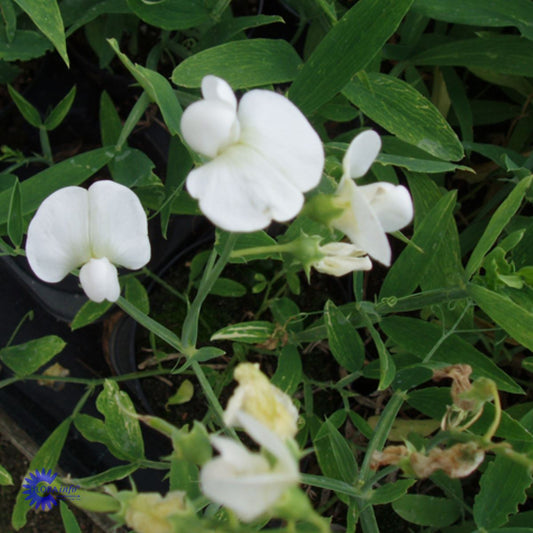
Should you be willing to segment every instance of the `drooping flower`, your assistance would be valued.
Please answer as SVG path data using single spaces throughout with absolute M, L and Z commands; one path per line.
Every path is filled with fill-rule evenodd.
M 413 218 L 413 205 L 409 192 L 404 186 L 381 182 L 361 186 L 357 186 L 352 178 L 358 178 L 364 176 L 379 153 L 381 146 L 381 140 L 378 134 L 370 129 L 356 136 L 352 141 L 343 159 L 343 176 L 335 194 L 335 206 L 342 208 L 341 214 L 329 222 L 331 226 L 343 232 L 358 248 L 363 250 L 373 258 L 385 265 L 390 265 L 391 249 L 386 234 L 404 228 Z
M 108 180 L 94 183 L 88 190 L 75 186 L 59 189 L 44 200 L 38 209 L 29 225 L 26 246 L 26 253 L 29 264 L 36 276 L 44 281 L 52 283 L 59 282 L 74 269 L 81 266 L 79 277 L 81 285 L 89 299 L 100 303 L 105 299 L 115 302 L 121 294 L 116 264 L 131 269 L 139 269 L 150 260 L 150 244 L 147 231 L 147 218 L 138 197 L 127 187 Z
M 298 411 L 288 395 L 272 384 L 267 377 L 260 371 L 259 364 L 241 363 L 235 368 L 234 377 L 239 383 L 228 403 L 224 415 L 224 421 L 229 426 L 239 425 L 239 414 L 243 412 L 253 417 L 283 439 L 295 437 L 297 430 Z
M 238 106 L 236 98 L 227 82 L 210 74 L 203 78 L 201 87 L 203 99 L 190 105 L 182 115 L 181 126 L 183 136 L 192 149 L 212 160 L 191 171 L 187 178 L 186 186 L 191 196 L 199 200 L 200 209 L 216 225 L 227 231 L 250 232 L 265 228 L 273 220 L 284 222 L 296 216 L 303 206 L 303 193 L 315 187 L 320 180 L 324 161 L 323 147 L 318 136 L 302 113 L 285 97 L 274 92 L 265 90 L 251 90 L 243 96 Z
M 213 501 L 229 508 L 244 522 L 250 522 L 267 512 L 287 490 L 298 483 L 299 475 L 297 460 L 279 436 L 248 414 L 241 411 L 237 415 L 239 425 L 265 450 L 271 454 L 275 464 L 261 453 L 249 451 L 244 445 L 230 438 L 218 436 L 211 437 L 212 444 L 221 454 L 205 464 L 200 472 L 200 483 L 202 492 Z
M 368 270 L 372 269 L 372 264 L 365 251 L 361 250 L 356 246 L 352 244 L 339 242 L 334 242 L 319 247 L 320 252 L 324 253 L 324 257 L 311 265 L 319 272 L 330 275 L 337 276 L 343 276 L 353 271 Z

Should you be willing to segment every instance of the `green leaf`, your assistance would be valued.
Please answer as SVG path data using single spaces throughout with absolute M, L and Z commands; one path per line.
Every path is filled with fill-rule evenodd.
M 210 294 L 223 297 L 240 297 L 244 296 L 247 292 L 246 287 L 242 284 L 238 282 L 228 278 L 219 277 L 215 282 L 210 290 Z
M 533 76 L 533 63 L 531 59 L 533 52 L 533 42 L 518 36 L 510 35 L 492 35 L 455 41 L 431 48 L 411 58 L 410 62 L 415 65 L 461 66 L 475 68 L 485 69 L 496 72 L 521 76 Z
M 35 339 L 22 344 L 6 347 L 0 350 L 0 360 L 19 376 L 24 376 L 32 374 L 62 351 L 66 344 L 62 339 L 54 335 L 50 335 Z
M 10 239 L 15 247 L 20 247 L 24 233 L 24 219 L 22 213 L 22 202 L 19 182 L 17 178 L 13 187 L 9 205 L 7 227 L 7 232 Z
M 23 199 L 22 210 L 24 215 L 28 215 L 35 211 L 44 199 L 58 189 L 67 186 L 80 184 L 99 170 L 111 160 L 114 155 L 112 149 L 104 147 L 69 158 L 21 182 L 22 201 Z M 6 223 L 11 191 L 1 191 L 0 196 L 0 224 Z
M 445 498 L 414 494 L 406 494 L 406 495 L 392 503 L 393 510 L 402 518 L 407 521 L 418 525 L 435 527 L 440 528 L 448 526 L 454 523 L 459 517 L 461 513 L 461 508 L 458 502 Z
M 125 298 L 142 312 L 149 315 L 150 308 L 150 304 L 148 295 L 146 289 L 138 279 L 134 277 L 130 277 L 126 280 L 125 287 Z
M 96 402 L 97 410 L 105 416 L 105 426 L 110 440 L 115 448 L 121 451 L 125 457 L 133 461 L 144 458 L 144 446 L 139 422 L 136 416 L 134 407 L 132 401 L 126 393 L 120 390 L 116 382 L 107 379 L 104 384 L 104 388 L 97 398 Z
M 13 482 L 11 474 L 2 466 L 0 464 L 0 485 L 4 486 L 9 485 L 13 485 Z
M 533 312 L 519 305 L 508 297 L 500 294 L 478 285 L 474 284 L 469 284 L 468 291 L 475 300 L 478 306 L 493 320 L 519 342 L 529 349 L 533 351 Z
M 111 146 L 116 144 L 120 136 L 120 133 L 122 129 L 122 122 L 115 106 L 111 98 L 107 92 L 103 91 L 100 98 L 99 120 L 101 137 L 103 146 Z
M 68 113 L 74 101 L 76 94 L 76 86 L 73 86 L 66 96 L 58 103 L 46 118 L 44 123 L 44 127 L 49 131 L 51 131 L 58 127 L 64 119 Z
M 71 323 L 71 330 L 74 331 L 92 323 L 103 315 L 112 307 L 113 303 L 106 300 L 100 303 L 88 300 L 78 311 Z
M 356 73 L 366 67 L 395 31 L 412 4 L 412 0 L 361 0 L 354 5 L 333 27 L 315 49 L 297 76 L 290 90 L 290 99 L 306 114 L 310 114 L 332 98 L 345 86 Z
M 473 370 L 472 378 L 486 377 L 495 381 L 499 389 L 517 394 L 523 394 L 522 389 L 486 355 L 476 349 L 468 342 L 454 334 L 441 341 L 444 332 L 440 326 L 413 318 L 395 316 L 385 318 L 379 323 L 382 329 L 392 341 L 404 350 L 423 359 L 429 354 L 433 352 L 431 360 L 450 364 L 458 364 L 462 363 L 471 365 Z M 438 349 L 434 349 L 438 342 Z
M 140 19 L 149 24 L 165 30 L 182 30 L 198 26 L 210 20 L 210 14 L 204 2 L 196 0 L 164 0 L 152 2 L 148 2 L 141 0 L 128 0 L 128 6 Z
M 66 47 L 66 40 L 62 17 L 56 0 L 48 0 L 44 2 L 35 0 L 14 0 L 27 14 L 39 29 L 53 44 L 68 67 L 69 63 Z
M 302 380 L 303 376 L 302 363 L 299 351 L 294 345 L 288 344 L 282 349 L 278 359 L 278 365 L 275 373 L 271 378 L 272 383 L 289 395 L 291 395 L 295 392 Z
M 64 528 L 65 528 L 65 533 L 82 533 L 75 516 L 73 512 L 69 509 L 67 504 L 63 501 L 60 501 L 60 512 Z
M 77 0 L 79 1 L 62 2 L 61 10 L 65 27 L 68 27 L 67 36 L 71 35 L 75 31 L 103 14 L 132 14 L 128 6 L 126 0 L 102 0 L 98 2 L 97 0 Z
M 531 473 L 523 466 L 504 456 L 497 456 L 494 461 L 490 463 L 480 479 L 480 490 L 475 499 L 473 510 L 474 519 L 478 527 L 487 529 L 496 528 L 503 525 L 507 522 L 509 515 L 517 512 L 519 504 L 523 503 L 527 500 L 526 490 L 532 483 Z
M 234 90 L 290 81 L 295 78 L 301 61 L 295 50 L 287 41 L 270 39 L 248 39 L 229 42 L 197 53 L 187 58 L 174 69 L 171 79 L 176 85 L 185 87 L 194 88 L 200 87 L 202 78 L 208 74 L 216 75 L 226 80 Z
M 78 485 L 86 489 L 101 487 L 102 485 L 123 479 L 130 475 L 139 468 L 139 464 L 126 464 L 109 468 L 108 470 L 94 475 L 83 478 L 73 478 L 69 479 L 69 483 Z
M 8 84 L 8 90 L 11 97 L 20 112 L 28 123 L 37 128 L 39 128 L 42 124 L 41 117 L 37 109 L 12 87 Z
M 49 470 L 55 468 L 61 454 L 67 436 L 70 428 L 70 418 L 67 418 L 52 432 L 35 455 L 30 464 L 27 473 L 42 469 Z M 22 491 L 24 490 L 22 485 L 16 497 L 16 501 L 12 515 L 12 525 L 15 530 L 18 530 L 26 524 L 26 516 L 30 508 L 30 505 Z
M 423 253 L 413 246 L 407 246 L 393 264 L 388 273 L 381 288 L 380 299 L 392 296 L 397 297 L 403 297 L 412 294 L 421 281 L 433 259 L 437 256 L 441 247 L 449 244 L 443 239 L 447 228 L 445 222 L 451 215 L 455 206 L 456 198 L 456 191 L 450 191 L 438 201 L 415 230 L 411 242 L 422 249 Z
M 177 390 L 167 401 L 165 407 L 168 407 L 168 405 L 178 405 L 189 402 L 192 398 L 194 394 L 194 386 L 190 380 L 185 379 L 181 384 Z
M 5 25 L 5 29 L 6 35 L 8 42 L 12 42 L 15 36 L 17 25 L 17 16 L 16 11 L 13 4 L 13 0 L 0 0 L 0 11 Z
M 466 267 L 466 273 L 468 279 L 481 267 L 484 257 L 493 245 L 505 227 L 519 208 L 526 193 L 533 179 L 533 175 L 520 181 L 501 205 L 500 205 L 491 218 L 490 221 L 472 253 Z
M 152 177 L 152 171 L 156 166 L 145 153 L 139 150 L 125 146 L 120 152 L 118 152 L 109 164 L 109 168 L 112 174 L 113 180 L 129 188 L 141 185 Z
M 411 479 L 406 479 L 383 485 L 371 491 L 366 498 L 371 505 L 379 505 L 391 503 L 397 500 L 406 494 L 408 490 L 417 480 Z
M 157 72 L 137 64 L 133 64 L 127 56 L 120 51 L 117 41 L 114 39 L 108 39 L 109 43 L 119 58 L 133 76 L 147 93 L 151 100 L 157 104 L 171 135 L 176 135 L 181 131 L 180 124 L 182 109 L 175 93 L 167 79 Z
M 271 322 L 263 321 L 250 321 L 230 325 L 220 329 L 211 336 L 211 341 L 220 340 L 229 340 L 252 344 L 263 343 L 270 339 L 274 332 L 275 326 Z
M 466 2 L 462 0 L 440 0 L 436 2 L 432 0 L 415 0 L 411 9 L 427 17 L 453 23 L 470 25 L 495 27 L 516 26 L 525 37 L 533 39 L 533 4 L 528 0 L 489 0 L 470 0 Z
M 193 500 L 201 496 L 199 478 L 198 467 L 190 461 L 172 456 L 169 477 L 169 491 L 178 490 L 185 491 L 190 499 Z
M 324 316 L 329 344 L 333 356 L 340 365 L 350 372 L 356 372 L 362 368 L 365 356 L 365 349 L 362 341 L 357 331 L 350 323 L 341 311 L 336 307 L 332 301 L 328 300 L 325 305 Z
M 412 157 L 390 154 L 381 153 L 377 158 L 375 163 L 385 166 L 393 166 L 402 167 L 413 172 L 422 173 L 434 173 L 451 172 L 457 170 L 473 171 L 468 167 L 443 161 L 427 159 L 421 159 Z
M 413 87 L 406 82 L 388 75 L 376 73 L 369 73 L 353 80 L 343 89 L 343 94 L 366 115 L 402 140 L 411 144 L 441 159 L 448 160 L 460 160 L 464 155 L 463 148 L 455 133 L 436 107 Z
M 14 38 L 11 42 L 5 41 L 0 37 L 0 59 L 7 61 L 13 61 L 20 60 L 24 61 L 44 55 L 51 47 L 49 41 L 37 32 L 26 30 L 17 30 L 15 34 Z

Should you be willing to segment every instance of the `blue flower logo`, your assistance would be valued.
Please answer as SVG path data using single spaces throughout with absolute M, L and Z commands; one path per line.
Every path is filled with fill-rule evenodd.
M 25 500 L 29 501 L 31 506 L 35 506 L 36 509 L 49 510 L 57 503 L 57 493 L 49 489 L 57 474 L 49 470 L 46 472 L 44 467 L 40 473 L 38 469 L 34 473 L 30 473 L 24 480 L 23 488 L 27 489 L 22 492 L 26 495 Z

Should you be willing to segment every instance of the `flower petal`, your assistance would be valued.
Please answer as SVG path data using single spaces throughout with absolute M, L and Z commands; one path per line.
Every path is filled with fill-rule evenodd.
M 303 206 L 304 196 L 266 159 L 259 153 L 250 147 L 239 144 L 231 147 L 212 161 L 192 171 L 187 178 L 187 189 L 193 197 L 199 199 L 201 210 L 214 224 L 227 231 L 242 232 L 250 232 L 262 229 L 269 225 L 272 219 L 283 222 L 296 216 Z
M 227 103 L 235 112 L 237 108 L 237 100 L 233 91 L 228 83 L 224 80 L 213 75 L 207 75 L 202 79 L 201 86 L 201 91 L 204 99 L 209 100 L 217 100 Z
M 403 186 L 398 186 L 385 182 L 379 182 L 359 187 L 360 191 L 364 194 L 385 231 L 390 232 L 396 231 L 404 227 L 410 223 L 413 217 L 413 203 L 408 190 Z
M 88 190 L 89 198 L 89 217 L 90 239 L 93 257 L 100 258 L 105 257 L 115 264 L 131 269 L 138 269 L 145 265 L 150 259 L 150 244 L 148 236 L 146 214 L 137 196 L 128 188 L 112 181 L 107 180 L 94 183 Z
M 109 302 L 115 302 L 118 298 L 120 294 L 120 286 L 118 280 L 117 268 L 104 257 L 99 259 L 92 258 L 81 268 L 79 276 L 81 285 L 89 299 L 99 303 L 107 299 Z
M 343 159 L 344 176 L 352 178 L 358 178 L 364 176 L 372 165 L 378 154 L 381 148 L 381 138 L 374 130 L 366 130 L 359 134 L 353 139 L 348 148 Z
M 320 260 L 312 265 L 319 272 L 336 276 L 343 276 L 353 271 L 360 270 L 371 270 L 372 264 L 366 253 L 355 246 L 351 244 L 338 242 L 333 242 L 320 247 L 320 251 L 326 255 Z
M 379 220 L 373 211 L 365 196 L 351 178 L 344 177 L 339 184 L 336 194 L 342 204 L 346 204 L 343 214 L 331 222 L 332 226 L 340 230 L 359 248 L 365 251 L 369 255 L 386 266 L 390 265 L 391 251 L 385 232 L 382 227 Z
M 261 90 L 252 90 L 244 95 L 239 104 L 238 115 L 241 127 L 240 142 L 252 147 L 263 154 L 298 190 L 305 192 L 315 187 L 320 182 L 324 161 L 323 147 L 319 137 L 309 122 L 296 106 L 285 97 L 271 91 Z
M 26 246 L 26 253 L 29 264 L 36 276 L 47 282 L 57 282 L 63 279 L 70 271 L 84 263 L 90 258 L 90 251 L 88 221 L 88 198 L 87 191 L 80 187 L 67 187 L 58 190 L 44 200 L 29 225 Z
M 210 100 L 201 100 L 193 103 L 182 113 L 181 126 L 182 133 L 188 145 L 195 151 L 208 157 L 213 158 L 230 145 L 238 140 L 240 131 L 239 123 L 234 107 L 222 100 L 214 99 Z

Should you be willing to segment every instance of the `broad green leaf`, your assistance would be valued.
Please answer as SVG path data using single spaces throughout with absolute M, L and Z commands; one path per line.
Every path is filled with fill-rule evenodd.
M 186 378 L 180 385 L 176 392 L 167 400 L 165 407 L 168 407 L 168 405 L 178 405 L 189 402 L 192 398 L 194 394 L 194 387 L 191 381 Z
M 69 63 L 66 47 L 66 41 L 62 18 L 58 5 L 57 0 L 48 0 L 44 2 L 37 0 L 14 0 L 27 14 L 41 31 L 53 44 L 68 67 Z
M 509 222 L 520 206 L 525 195 L 533 179 L 532 176 L 521 180 L 511 192 L 504 202 L 500 205 L 496 211 L 492 216 L 490 221 L 472 253 L 466 267 L 466 274 L 469 279 L 481 266 L 483 259 L 486 254 L 494 244 L 505 227 Z
M 337 362 L 343 367 L 350 372 L 356 372 L 362 368 L 365 356 L 365 349 L 362 341 L 357 331 L 350 323 L 344 315 L 335 305 L 332 301 L 328 300 L 325 306 L 324 315 L 330 349 Z
M 17 345 L 6 347 L 0 350 L 0 360 L 14 372 L 19 376 L 29 375 L 35 372 L 55 356 L 62 351 L 66 344 L 61 338 L 53 335 L 49 335 Z
M 43 200 L 57 189 L 72 185 L 79 185 L 99 170 L 113 158 L 114 154 L 112 149 L 104 147 L 72 157 L 53 166 L 27 179 L 21 183 L 21 188 L 23 203 L 22 211 L 24 215 L 28 215 L 35 211 Z M 0 196 L 0 224 L 6 223 L 10 196 L 10 191 L 1 191 Z
M 65 529 L 65 533 L 82 533 L 75 516 L 68 506 L 64 501 L 60 501 L 60 512 L 63 525 Z
M 522 76 L 533 76 L 533 63 L 531 59 L 533 52 L 533 42 L 518 36 L 510 35 L 491 35 L 469 39 L 455 41 L 429 49 L 409 59 L 412 64 L 419 65 L 459 66 L 480 68 L 501 73 Z
M 415 0 L 412 7 L 413 11 L 434 19 L 453 23 L 470 25 L 495 27 L 516 26 L 525 37 L 533 39 L 533 4 L 528 0 L 470 0 L 466 2 L 462 0 Z
M 181 30 L 191 28 L 202 24 L 209 21 L 210 14 L 204 2 L 196 0 L 164 0 L 158 1 L 128 0 L 128 6 L 140 19 L 149 24 L 165 30 Z
M 527 500 L 526 490 L 532 483 L 531 473 L 522 465 L 505 456 L 497 456 L 494 461 L 490 463 L 480 479 L 480 490 L 475 499 L 473 510 L 474 519 L 478 527 L 487 529 L 496 528 L 505 524 L 510 514 L 517 512 L 519 504 L 523 503 Z
M 413 318 L 395 316 L 385 318 L 379 323 L 382 329 L 392 341 L 404 350 L 423 359 L 432 353 L 431 360 L 451 364 L 468 364 L 472 366 L 474 378 L 482 376 L 489 378 L 495 381 L 499 389 L 517 394 L 524 393 L 521 388 L 487 356 L 475 348 L 468 342 L 456 335 L 451 335 L 441 342 L 444 331 L 438 325 Z M 434 349 L 438 342 L 438 349 Z
M 461 79 L 452 67 L 443 67 L 441 70 L 446 86 L 446 90 L 449 96 L 454 111 L 460 125 L 463 141 L 473 141 L 473 112 L 471 104 L 467 94 L 465 85 Z
M 203 77 L 208 74 L 216 75 L 226 80 L 234 90 L 290 81 L 296 77 L 301 60 L 295 50 L 287 41 L 270 39 L 248 39 L 226 43 L 200 52 L 187 58 L 174 69 L 171 79 L 176 85 L 185 87 L 194 88 L 200 87 Z
M 377 165 L 390 166 L 395 166 L 404 168 L 413 172 L 422 173 L 433 173 L 452 172 L 456 170 L 462 170 L 471 171 L 471 168 L 465 166 L 443 161 L 426 159 L 420 159 L 412 157 L 390 154 L 381 153 L 376 160 Z
M 296 346 L 289 344 L 284 346 L 278 358 L 278 365 L 275 373 L 271 378 L 272 383 L 291 396 L 295 392 L 303 377 L 301 356 Z
M 115 106 L 111 98 L 107 92 L 103 91 L 100 98 L 99 120 L 100 124 L 100 132 L 103 146 L 111 146 L 116 144 L 120 136 L 120 133 L 122 129 L 122 122 Z
M 115 156 L 109 164 L 109 168 L 112 174 L 113 180 L 129 188 L 141 185 L 150 180 L 155 165 L 143 151 L 125 146 Z
M 106 313 L 111 307 L 113 303 L 106 300 L 100 303 L 89 300 L 79 309 L 70 325 L 72 331 L 74 331 L 92 323 Z
M 0 11 L 5 25 L 5 29 L 6 35 L 8 42 L 12 42 L 14 38 L 16 32 L 17 26 L 17 14 L 13 4 L 13 0 L 0 0 Z
M 165 77 L 157 72 L 137 64 L 133 64 L 127 56 L 120 51 L 117 41 L 114 39 L 109 39 L 109 43 L 119 58 L 133 76 L 147 93 L 151 100 L 157 104 L 171 135 L 177 135 L 180 131 L 180 122 L 182 110 L 176 95 L 170 84 Z
M 402 140 L 420 148 L 438 158 L 446 160 L 460 160 L 464 155 L 463 147 L 453 130 L 435 106 L 414 88 L 406 82 L 388 75 L 377 73 L 368 73 L 363 76 L 352 81 L 343 89 L 343 94 L 366 115 Z
M 290 99 L 306 114 L 310 114 L 341 91 L 354 75 L 361 70 L 372 60 L 395 31 L 410 7 L 412 0 L 361 0 L 354 5 L 333 27 L 315 49 L 298 74 L 289 92 Z
M 242 284 L 238 282 L 228 278 L 220 277 L 215 282 L 210 290 L 210 294 L 223 297 L 240 297 L 244 296 L 247 292 L 246 287 Z
M 125 285 L 125 298 L 142 312 L 149 315 L 150 308 L 150 304 L 148 295 L 146 289 L 138 279 L 134 277 L 131 277 L 126 280 Z
M 69 479 L 69 483 L 79 485 L 86 489 L 90 489 L 100 487 L 105 484 L 124 479 L 140 468 L 138 464 L 126 464 L 109 468 L 108 470 L 94 475 L 83 478 L 73 478 Z
M 28 123 L 37 128 L 39 128 L 42 124 L 41 117 L 38 110 L 19 93 L 12 87 L 8 84 L 8 90 L 11 97 L 20 112 Z
M 128 459 L 133 461 L 144 458 L 144 445 L 139 421 L 136 417 L 135 410 L 132 401 L 126 393 L 120 390 L 116 382 L 106 379 L 103 390 L 97 398 L 96 404 L 98 411 L 104 415 L 105 419 L 105 426 L 109 437 L 115 448 L 119 449 Z
M 469 284 L 468 291 L 475 300 L 478 306 L 493 320 L 519 342 L 529 349 L 533 351 L 533 312 L 519 305 L 508 297 L 475 284 Z
M 393 483 L 387 483 L 371 491 L 366 497 L 366 498 L 370 504 L 375 505 L 387 504 L 395 501 L 404 496 L 408 490 L 417 480 L 411 479 L 403 479 L 405 480 L 400 480 Z
M 271 322 L 263 321 L 250 321 L 230 325 L 223 328 L 214 333 L 211 337 L 210 341 L 221 340 L 229 340 L 252 344 L 264 343 L 270 339 L 274 333 L 275 327 Z
M 448 526 L 454 523 L 459 517 L 461 513 L 461 507 L 458 502 L 445 498 L 415 494 L 407 494 L 392 503 L 393 509 L 400 517 L 409 522 L 419 525 L 440 528 Z
M 2 466 L 0 464 L 0 485 L 6 486 L 7 485 L 13 485 L 13 482 L 11 474 Z
M 52 432 L 42 445 L 30 463 L 27 473 L 33 472 L 38 469 L 39 470 L 45 469 L 47 471 L 55 468 L 60 456 L 70 428 L 70 418 L 67 418 Z M 27 520 L 26 516 L 30 508 L 29 502 L 25 500 L 25 496 L 22 491 L 24 490 L 22 485 L 16 497 L 16 501 L 12 515 L 12 525 L 15 530 L 18 530 L 24 526 Z
M 66 96 L 58 103 L 50 113 L 45 120 L 44 125 L 47 130 L 51 131 L 58 127 L 64 119 L 68 113 L 74 101 L 76 94 L 76 86 L 73 86 Z
M 11 42 L 0 39 L 0 59 L 7 61 L 15 61 L 19 60 L 26 61 L 43 55 L 52 47 L 47 39 L 37 32 L 28 30 L 17 30 L 15 34 L 14 38 Z
M 185 491 L 190 499 L 193 500 L 201 496 L 200 488 L 198 467 L 190 461 L 172 456 L 169 477 L 169 491 L 178 490 Z
M 436 203 L 416 229 L 411 241 L 423 250 L 422 254 L 415 246 L 407 246 L 394 262 L 383 283 L 380 294 L 380 299 L 391 296 L 400 297 L 409 295 L 417 288 L 431 263 L 438 254 L 441 247 L 449 244 L 443 239 L 447 229 L 445 223 L 455 207 L 456 191 L 450 191 Z
M 18 248 L 21 244 L 24 233 L 24 221 L 22 213 L 22 202 L 19 182 L 17 178 L 13 187 L 9 205 L 7 227 L 7 232 L 10 239 L 14 246 Z

